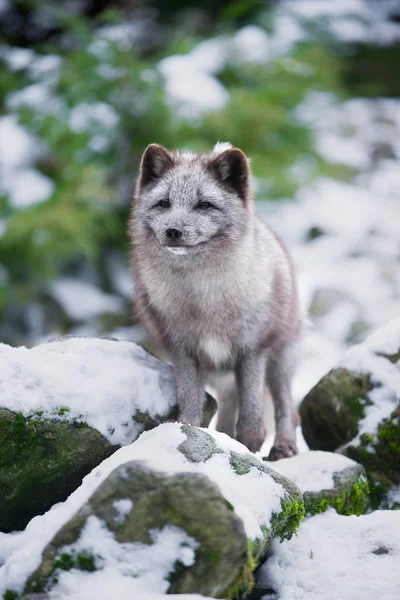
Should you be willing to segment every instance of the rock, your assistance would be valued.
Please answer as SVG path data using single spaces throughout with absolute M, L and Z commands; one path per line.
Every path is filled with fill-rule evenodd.
M 296 536 L 289 542 L 285 541 L 281 544 L 273 542 L 268 561 L 258 570 L 256 586 L 274 591 L 276 595 L 270 598 L 305 600 L 341 599 L 346 600 L 363 600 L 379 598 L 395 600 L 399 598 L 400 582 L 400 539 L 398 533 L 400 529 L 400 511 L 376 511 L 370 514 L 359 516 L 342 516 L 330 510 L 324 513 L 304 519 Z
M 83 477 L 119 447 L 114 446 L 103 436 L 84 422 L 72 420 L 25 417 L 21 414 L 0 408 L 0 438 L 2 442 L 0 446 L 0 530 L 5 532 L 22 529 L 32 517 L 45 511 L 57 502 L 62 501 L 75 489 L 80 485 Z
M 69 338 L 38 346 L 29 350 L 23 347 L 17 348 L 0 345 L 0 359 L 2 366 L 0 377 L 0 500 L 0 531 L 6 532 L 23 528 L 33 516 L 44 512 L 57 502 L 62 501 L 81 484 L 82 477 L 121 446 L 132 443 L 141 433 L 177 416 L 175 385 L 172 367 L 150 355 L 134 343 L 90 338 Z M 215 402 L 209 395 L 204 412 L 206 426 L 216 410 Z
M 365 466 L 371 489 L 371 502 L 373 507 L 377 507 L 391 487 L 400 483 L 400 317 L 378 330 L 364 342 L 350 349 L 339 365 L 324 377 L 306 396 L 300 406 L 300 412 L 304 437 L 310 448 L 316 450 L 338 451 Z
M 23 550 L 41 556 L 40 564 L 26 584 L 25 594 L 37 595 L 52 590 L 65 593 L 83 570 L 88 580 L 88 572 L 96 571 L 96 578 L 106 574 L 111 566 L 120 578 L 134 579 L 139 589 L 149 577 L 153 582 L 152 591 L 178 594 L 192 593 L 233 599 L 237 593 L 251 588 L 254 570 L 264 557 L 273 539 L 289 539 L 297 529 L 304 514 L 302 496 L 297 486 L 258 460 L 242 445 L 223 434 L 172 423 L 162 425 L 142 435 L 134 444 L 120 449 L 85 478 L 82 490 L 78 489 L 65 503 L 65 515 L 60 515 L 56 522 L 52 510 L 47 514 L 54 524 L 64 524 L 48 543 Z M 42 522 L 37 524 L 38 529 L 47 526 Z
M 282 459 L 274 463 L 273 468 L 295 483 L 302 492 L 306 514 L 315 514 L 323 512 L 332 506 L 339 514 L 347 515 L 354 514 L 359 515 L 364 513 L 367 507 L 368 499 L 368 485 L 364 467 L 344 456 L 332 453 L 319 451 L 311 451 L 294 456 L 290 459 Z
M 400 485 L 395 485 L 397 486 L 393 486 L 383 495 L 379 509 L 384 510 L 400 510 Z

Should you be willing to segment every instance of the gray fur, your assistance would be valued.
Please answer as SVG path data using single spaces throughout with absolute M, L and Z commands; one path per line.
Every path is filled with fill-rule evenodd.
M 265 438 L 263 415 L 263 390 L 266 377 L 274 399 L 276 419 L 276 438 L 270 457 L 275 458 L 295 454 L 295 416 L 290 389 L 292 373 L 292 348 L 301 334 L 295 280 L 291 261 L 286 249 L 269 228 L 262 224 L 256 215 L 250 184 L 250 172 L 247 159 L 240 150 L 234 149 L 203 155 L 172 153 L 158 145 L 151 145 L 143 155 L 140 175 L 137 184 L 130 228 L 133 245 L 133 265 L 136 287 L 136 303 L 139 317 L 157 343 L 161 345 L 171 358 L 176 374 L 180 421 L 200 426 L 205 383 L 210 373 L 231 371 L 236 374 L 236 385 L 233 390 L 231 411 L 238 414 L 236 437 L 252 451 L 259 450 Z M 234 435 L 235 417 L 230 417 L 226 401 L 218 422 L 218 428 Z M 181 238 L 172 240 L 166 236 L 166 230 L 173 226 L 182 232 Z M 198 206 L 202 202 L 212 203 L 213 207 Z

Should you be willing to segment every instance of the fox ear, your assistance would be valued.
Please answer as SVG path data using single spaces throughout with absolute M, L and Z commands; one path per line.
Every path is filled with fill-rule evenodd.
M 146 149 L 142 157 L 140 169 L 140 181 L 143 186 L 153 182 L 162 176 L 173 164 L 173 160 L 167 149 L 160 145 L 156 144 L 150 144 Z
M 218 155 L 211 163 L 211 167 L 220 182 L 233 191 L 245 202 L 248 198 L 250 182 L 250 172 L 248 160 L 242 151 L 236 148 L 232 148 L 225 151 Z

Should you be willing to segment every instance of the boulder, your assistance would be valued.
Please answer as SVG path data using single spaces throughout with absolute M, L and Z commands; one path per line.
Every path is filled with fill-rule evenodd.
M 339 514 L 347 515 L 354 514 L 359 515 L 365 512 L 368 502 L 368 485 L 364 467 L 352 460 L 342 455 L 328 452 L 316 451 L 310 451 L 295 456 L 289 459 L 282 459 L 273 463 L 273 468 L 281 474 L 293 481 L 299 488 L 303 494 L 304 504 L 306 514 L 317 514 L 325 511 L 330 507 L 334 508 Z
M 15 348 L 0 344 L 0 359 L 2 366 L 0 377 L 0 521 L 0 531 L 6 532 L 23 528 L 33 516 L 44 512 L 57 502 L 65 500 L 80 484 L 84 476 L 121 446 L 132 443 L 142 432 L 177 417 L 176 391 L 172 367 L 152 356 L 134 343 L 103 339 L 83 338 L 69 338 L 27 349 L 23 347 Z M 216 409 L 216 402 L 208 395 L 204 416 L 206 426 Z
M 318 450 L 338 451 L 360 463 L 365 467 L 370 484 L 372 506 L 377 507 L 391 487 L 400 485 L 400 316 L 378 330 L 364 342 L 350 349 L 338 366 L 329 373 L 309 392 L 300 405 L 300 412 L 304 437 L 311 449 Z
M 70 496 L 66 502 L 30 524 L 29 540 L 20 539 L 23 554 L 31 558 L 23 576 L 19 572 L 18 585 L 27 579 L 24 593 L 33 597 L 50 591 L 67 596 L 80 577 L 87 582 L 92 572 L 94 582 L 113 573 L 118 580 L 134 581 L 138 591 L 151 584 L 151 592 L 193 593 L 231 599 L 240 592 L 251 588 L 254 570 L 266 554 L 273 539 L 289 539 L 297 529 L 304 514 L 302 495 L 297 486 L 259 461 L 242 445 L 223 434 L 183 425 L 170 423 L 143 434 L 135 443 L 120 449 L 88 475 L 80 488 Z M 7 572 L 13 575 L 15 562 L 20 566 L 22 556 L 14 551 L 6 565 Z M 12 578 L 6 583 L 12 591 L 16 582 Z M 46 533 L 39 542 L 34 530 Z

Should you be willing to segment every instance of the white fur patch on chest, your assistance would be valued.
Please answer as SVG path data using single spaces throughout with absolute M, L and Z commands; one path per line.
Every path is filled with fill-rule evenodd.
M 203 351 L 208 357 L 214 365 L 219 365 L 223 363 L 228 361 L 231 356 L 231 349 L 230 345 L 214 337 L 208 337 L 204 338 L 200 341 L 200 345 Z

